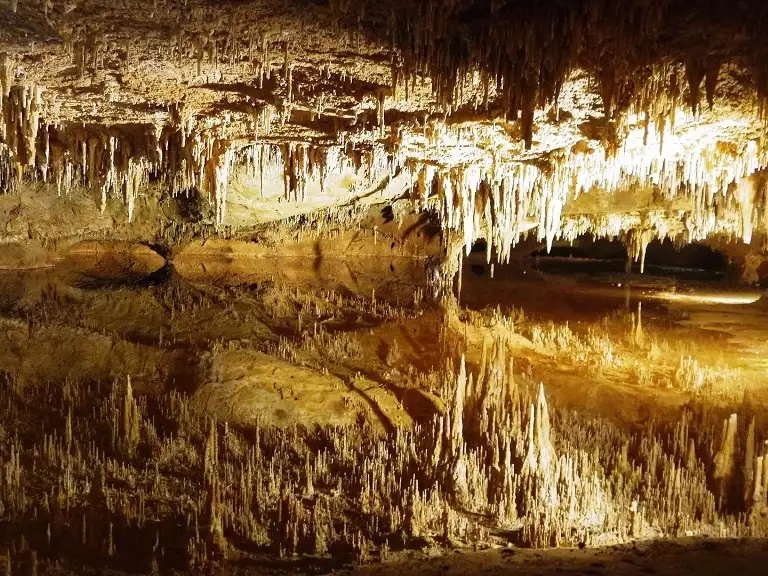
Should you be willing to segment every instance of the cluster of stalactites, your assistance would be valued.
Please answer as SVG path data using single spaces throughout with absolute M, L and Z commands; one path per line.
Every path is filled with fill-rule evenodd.
M 4 142 L 12 152 L 19 166 L 19 170 L 35 165 L 37 139 L 41 113 L 43 88 L 35 84 L 14 85 L 14 69 L 12 61 L 7 55 L 3 54 L 0 58 L 0 140 Z
M 41 121 L 42 89 L 34 85 L 9 85 L 4 75 L 0 95 L 0 145 L 3 149 L 1 165 L 3 190 L 9 190 L 24 176 L 55 183 L 58 192 L 67 194 L 76 186 L 82 186 L 99 192 L 101 197 L 100 209 L 104 212 L 109 197 L 121 198 L 127 208 L 129 221 L 133 219 L 136 200 L 140 190 L 147 185 L 152 177 L 165 174 L 170 167 L 177 177 L 176 167 L 181 166 L 183 175 L 174 179 L 172 190 L 182 190 L 196 185 L 215 196 L 217 225 L 223 220 L 227 186 L 233 155 L 231 147 L 208 132 L 193 131 L 193 123 L 186 122 L 179 126 L 164 129 L 160 126 L 148 125 L 140 132 L 104 127 L 55 126 Z
M 495 153 L 485 161 L 446 165 L 439 159 L 408 162 L 423 206 L 436 191 L 445 227 L 462 234 L 468 252 L 476 238 L 487 238 L 489 260 L 493 249 L 503 261 L 522 233 L 533 228 L 550 249 L 554 239 L 562 236 L 561 215 L 565 202 L 590 189 L 616 190 L 639 184 L 656 186 L 667 199 L 682 195 L 693 197 L 693 209 L 684 216 L 688 237 L 701 238 L 724 227 L 714 215 L 725 205 L 736 205 L 741 216 L 735 224 L 728 220 L 728 231 L 749 243 L 754 225 L 753 195 L 745 179 L 768 163 L 766 155 L 752 139 L 744 146 L 707 140 L 680 153 L 668 142 L 683 108 L 698 117 L 703 94 L 711 109 L 724 59 L 715 55 L 689 56 L 685 61 L 637 65 L 635 70 L 624 68 L 642 47 L 666 25 L 664 1 L 642 1 L 619 12 L 608 0 L 586 0 L 568 5 L 531 8 L 501 3 L 424 2 L 390 14 L 388 28 L 393 47 L 400 49 L 393 59 L 393 93 L 398 94 L 398 84 L 405 84 L 405 96 L 418 75 L 430 76 L 438 102 L 449 112 L 465 101 L 464 87 L 467 78 L 475 78 L 469 94 L 478 102 L 478 91 L 487 110 L 489 95 L 499 99 L 509 119 L 520 120 L 522 138 L 529 149 L 532 143 L 534 110 L 557 100 L 561 87 L 576 63 L 587 65 L 598 87 L 606 116 L 620 132 L 628 127 L 627 111 L 645 119 L 641 146 L 626 147 L 617 136 L 590 153 L 557 152 L 547 166 L 498 159 Z M 456 28 L 465 10 L 473 18 L 484 13 L 483 26 Z M 344 1 L 333 3 L 338 12 L 363 18 L 365 12 Z M 590 48 L 602 46 L 603 40 L 611 42 L 613 58 L 594 58 Z M 632 230 L 632 238 L 664 235 L 654 228 L 647 231 Z M 636 248 L 637 260 L 643 261 L 645 241 Z M 467 49 L 456 50 L 457 43 Z
M 682 142 L 667 128 L 651 125 L 660 146 L 648 145 L 647 136 L 636 131 L 612 154 L 605 154 L 603 147 L 559 149 L 548 153 L 547 161 L 534 164 L 520 160 L 503 159 L 501 154 L 489 152 L 476 161 L 445 167 L 436 160 L 413 159 L 405 163 L 411 172 L 415 199 L 424 207 L 436 199 L 445 228 L 461 234 L 468 253 L 475 240 L 483 238 L 488 241 L 488 260 L 494 251 L 499 260 L 506 261 L 521 235 L 533 229 L 549 250 L 556 239 L 574 240 L 576 232 L 607 236 L 606 230 L 589 228 L 594 219 L 582 219 L 578 225 L 563 226 L 562 214 L 567 202 L 591 191 L 617 191 L 639 186 L 651 186 L 659 190 L 662 204 L 678 199 L 686 199 L 690 208 L 677 215 L 690 241 L 725 231 L 749 244 L 755 226 L 766 226 L 768 219 L 763 215 L 764 195 L 756 185 L 754 174 L 768 165 L 768 155 L 755 139 L 733 142 L 706 139 Z M 655 225 L 643 227 L 653 230 L 652 237 L 666 237 L 661 218 L 655 218 Z M 644 253 L 644 240 L 636 250 L 639 261 Z M 612 231 L 621 220 L 615 219 L 608 226 Z M 606 218 L 597 218 L 602 227 Z M 647 239 L 648 232 L 639 235 Z
M 389 154 L 385 146 L 377 143 L 370 145 L 357 145 L 349 141 L 344 144 L 316 145 L 306 142 L 273 143 L 269 142 L 258 142 L 244 147 L 239 155 L 247 171 L 253 179 L 259 182 L 259 188 L 264 191 L 264 174 L 269 172 L 281 174 L 283 179 L 284 199 L 291 202 L 302 202 L 308 200 L 307 184 L 312 180 L 317 180 L 322 197 L 326 195 L 328 178 L 332 175 L 340 175 L 347 171 L 354 172 L 364 183 L 373 184 L 393 176 L 398 168 L 397 157 Z
M 262 190 L 265 167 L 283 174 L 286 200 L 300 202 L 307 200 L 307 184 L 310 179 L 319 179 L 321 194 L 325 194 L 328 175 L 351 169 L 365 181 L 376 182 L 391 176 L 397 168 L 396 159 L 383 144 L 358 145 L 351 141 L 340 144 L 320 146 L 305 142 L 276 143 L 262 142 L 246 145 L 219 137 L 216 128 L 197 121 L 193 115 L 177 118 L 172 125 L 148 125 L 141 129 L 66 126 L 58 128 L 40 121 L 41 90 L 36 87 L 11 86 L 2 98 L 3 115 L 0 119 L 0 183 L 4 191 L 10 190 L 23 175 L 55 183 L 58 193 L 68 194 L 75 186 L 96 190 L 101 196 L 100 209 L 104 212 L 109 198 L 120 198 L 127 208 L 129 221 L 133 220 L 138 194 L 152 181 L 159 181 L 173 194 L 196 188 L 214 205 L 215 227 L 221 227 L 225 223 L 228 192 L 235 169 L 241 165 L 259 176 Z M 269 126 L 260 126 L 264 132 Z
M 535 165 L 523 162 L 502 162 L 495 159 L 490 165 L 472 164 L 443 168 L 430 164 L 411 164 L 413 177 L 424 207 L 434 193 L 439 200 L 440 212 L 445 228 L 462 233 L 467 255 L 476 239 L 483 238 L 488 240 L 488 261 L 494 249 L 500 261 L 508 260 L 511 248 L 524 233 L 535 227 L 539 238 L 546 241 L 548 250 L 560 233 L 561 215 L 566 201 L 576 195 L 580 189 L 592 187 L 580 184 L 581 176 L 578 163 L 559 162 L 550 170 L 544 170 Z
M 162 153 L 152 140 L 157 135 L 147 133 L 142 137 L 135 135 L 128 136 L 116 130 L 79 128 L 72 127 L 57 129 L 50 125 L 41 125 L 36 157 L 33 166 L 32 176 L 55 184 L 58 194 L 69 194 L 74 187 L 81 186 L 96 191 L 100 196 L 100 211 L 105 211 L 109 197 L 120 198 L 127 208 L 129 221 L 133 219 L 136 199 L 141 189 L 147 185 L 157 169 Z
M 216 227 L 224 225 L 228 189 L 236 167 L 242 167 L 258 183 L 263 194 L 265 173 L 283 175 L 284 200 L 299 203 L 308 200 L 307 186 L 310 180 L 319 180 L 321 195 L 325 195 L 327 179 L 332 174 L 339 174 L 346 170 L 353 170 L 363 181 L 377 182 L 392 175 L 396 169 L 393 158 L 381 144 L 359 146 L 349 140 L 343 144 L 317 145 L 309 142 L 293 141 L 287 143 L 263 141 L 243 145 L 236 142 L 224 141 L 203 130 L 193 131 L 187 122 L 181 141 L 182 154 L 177 154 L 170 171 L 173 175 L 173 190 L 197 188 L 206 193 L 212 198 L 216 209 Z M 260 131 L 267 133 L 270 120 L 267 116 Z
M 612 63 L 603 63 L 597 75 L 596 82 L 606 118 L 613 120 L 617 129 L 625 128 L 628 116 L 633 115 L 643 117 L 647 126 L 652 129 L 654 123 L 660 130 L 662 143 L 665 130 L 669 127 L 674 130 L 682 109 L 697 118 L 702 112 L 701 95 L 705 95 L 709 110 L 714 108 L 716 89 L 724 63 L 721 58 L 714 56 L 701 57 L 690 57 L 686 62 L 655 64 L 626 77 L 620 77 Z M 646 138 L 651 130 L 646 130 Z
M 19 174 L 28 167 L 34 167 L 36 159 L 38 136 L 42 103 L 42 88 L 34 84 L 18 85 L 8 85 L 4 78 L 0 95 L 0 142 L 4 143 L 13 157 Z M 0 69 L 0 75 L 4 75 Z
M 420 74 L 431 77 L 438 102 L 448 108 L 454 106 L 462 95 L 460 79 L 476 68 L 482 75 L 483 92 L 487 94 L 492 87 L 501 97 L 509 116 L 520 119 L 523 127 L 523 137 L 529 146 L 531 141 L 534 109 L 555 96 L 570 65 L 569 58 L 575 55 L 576 39 L 563 11 L 553 10 L 551 21 L 527 22 L 521 15 L 497 13 L 498 4 L 492 2 L 484 21 L 485 25 L 476 29 L 466 28 L 461 36 L 455 24 L 463 19 L 459 15 L 464 6 L 459 2 L 446 3 L 430 1 L 410 5 L 404 13 L 392 11 L 389 20 L 389 32 L 393 46 L 399 48 L 400 53 L 394 78 L 403 77 L 406 88 L 413 77 Z M 455 44 L 459 37 L 464 49 L 457 50 Z M 557 27 L 554 22 L 564 26 L 555 34 Z
M 336 0 L 331 6 L 352 25 L 370 23 L 370 33 L 393 46 L 392 71 L 393 93 L 406 93 L 419 77 L 430 77 L 438 104 L 448 111 L 479 98 L 487 110 L 490 93 L 510 120 L 520 120 L 522 138 L 528 147 L 532 146 L 534 111 L 557 101 L 569 73 L 577 67 L 587 68 L 599 89 L 607 118 L 617 118 L 632 106 L 656 117 L 673 118 L 676 106 L 686 104 L 697 114 L 703 92 L 712 106 L 720 71 L 727 58 L 723 55 L 690 53 L 681 58 L 677 41 L 680 14 L 665 0 L 629 0 L 618 11 L 614 0 L 580 0 L 537 3 L 464 0 L 433 0 L 411 3 Z M 720 16 L 743 32 L 738 41 L 762 43 L 762 31 L 749 30 L 751 13 L 765 9 L 758 3 Z M 691 33 L 704 38 L 723 32 L 708 13 L 712 6 L 691 7 Z M 465 91 L 467 77 L 477 78 L 479 85 Z
M 644 270 L 645 252 L 651 241 L 669 239 L 682 244 L 688 244 L 716 236 L 750 244 L 755 230 L 768 231 L 768 189 L 761 172 L 731 183 L 720 197 L 721 202 L 710 204 L 700 203 L 701 197 L 696 195 L 691 198 L 692 209 L 667 211 L 663 209 L 653 209 L 641 212 L 583 215 L 569 215 L 563 218 L 559 240 L 572 241 L 580 236 L 589 234 L 596 238 L 620 239 L 627 245 L 629 254 L 640 266 L 640 272 Z

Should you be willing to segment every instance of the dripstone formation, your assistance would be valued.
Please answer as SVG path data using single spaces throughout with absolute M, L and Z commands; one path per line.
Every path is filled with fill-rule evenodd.
M 619 4 L 607 0 L 551 1 L 307 2 L 128 2 L 119 7 L 106 2 L 19 2 L 4 6 L 1 50 L 0 191 L 34 188 L 48 211 L 57 209 L 51 196 L 87 195 L 99 212 L 121 205 L 127 221 L 103 231 L 107 235 L 152 240 L 168 234 L 168 225 L 158 225 L 158 210 L 175 225 L 246 236 L 263 221 L 342 202 L 356 202 L 376 191 L 379 199 L 410 197 L 414 209 L 437 213 L 446 232 L 469 248 L 476 238 L 488 239 L 489 253 L 504 261 L 521 236 L 531 233 L 548 245 L 586 233 L 625 240 L 639 261 L 652 237 L 691 242 L 720 236 L 735 242 L 763 242 L 765 211 L 763 108 L 766 95 L 764 4 L 756 1 L 636 0 Z M 159 205 L 175 197 L 188 204 L 191 190 L 201 195 L 205 210 L 200 223 L 182 209 L 168 214 Z M 86 212 L 67 235 L 87 238 L 106 225 Z M 135 218 L 153 222 L 147 226 L 133 225 Z
M 630 271 L 647 272 L 649 248 L 657 240 L 719 249 L 736 285 L 767 283 L 768 222 L 768 1 L 755 0 L 0 0 L 0 574 L 227 572 L 228 568 L 323 571 L 397 559 L 417 550 L 613 545 L 650 538 L 768 537 L 768 422 L 762 381 L 752 381 L 763 350 L 728 356 L 763 327 L 737 338 L 727 310 L 643 308 Z M 461 297 L 468 281 L 492 280 L 498 267 L 538 281 L 545 300 L 553 282 L 542 270 L 513 266 L 586 238 L 619 242 L 626 249 L 627 276 L 601 285 L 625 289 L 622 305 L 600 317 L 572 308 L 573 321 L 550 322 L 513 304 L 470 307 Z M 620 415 L 613 394 L 636 413 Z

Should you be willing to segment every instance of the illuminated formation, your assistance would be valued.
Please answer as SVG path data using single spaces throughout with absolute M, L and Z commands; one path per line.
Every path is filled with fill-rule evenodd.
M 550 408 L 544 386 L 513 376 L 513 359 L 505 354 L 506 342 L 484 343 L 478 371 L 470 372 L 462 358 L 456 371 L 445 370 L 436 376 L 448 406 L 429 423 L 383 435 L 366 428 L 357 439 L 341 426 L 316 431 L 258 426 L 240 431 L 196 415 L 188 399 L 176 393 L 158 398 L 134 398 L 131 382 L 115 383 L 109 391 L 79 385 L 46 392 L 66 406 L 65 418 L 35 446 L 15 438 L 0 473 L 0 500 L 5 514 L 20 518 L 36 512 L 40 532 L 48 535 L 43 554 L 70 557 L 82 550 L 113 563 L 132 557 L 145 569 L 153 565 L 179 569 L 205 566 L 245 542 L 284 555 L 324 555 L 342 546 L 359 563 L 426 539 L 440 539 L 458 545 L 486 542 L 490 526 L 514 533 L 520 543 L 542 547 L 620 542 L 630 538 L 709 533 L 758 536 L 766 534 L 766 451 L 756 445 L 755 421 L 740 429 L 736 412 L 722 422 L 701 406 L 683 410 L 679 421 L 640 433 L 629 433 L 607 421 Z M 41 465 L 60 469 L 65 481 L 48 494 L 39 483 L 31 483 L 19 459 L 33 455 Z M 23 407 L 13 388 L 3 393 L 4 419 Z M 159 431 L 148 413 L 158 413 L 176 432 Z M 171 492 L 181 491 L 180 508 L 166 507 Z M 176 534 L 155 532 L 168 520 L 179 526 Z M 101 430 L 109 432 L 84 445 L 80 439 Z M 180 482 L 173 463 L 183 467 L 188 476 Z M 139 549 L 123 544 L 137 539 L 147 544 Z M 106 471 L 112 481 L 106 487 L 102 477 Z M 95 409 L 90 404 L 93 398 L 102 398 Z
M 488 253 L 505 262 L 521 236 L 531 231 L 547 245 L 585 233 L 624 238 L 639 261 L 650 238 L 673 237 L 689 242 L 724 234 L 748 243 L 764 230 L 764 131 L 760 117 L 764 94 L 760 34 L 753 26 L 765 9 L 758 6 L 709 15 L 703 6 L 693 10 L 701 20 L 685 34 L 721 40 L 713 19 L 727 16 L 727 30 L 740 30 L 739 40 L 707 53 L 678 54 L 668 42 L 669 28 L 687 2 L 636 1 L 618 11 L 606 0 L 579 0 L 567 8 L 550 1 L 535 7 L 502 2 L 334 3 L 313 15 L 351 28 L 352 41 L 361 47 L 362 66 L 385 83 L 362 89 L 349 63 L 303 17 L 277 35 L 270 26 L 285 12 L 268 2 L 253 2 L 254 14 L 270 14 L 259 26 L 249 27 L 246 6 L 216 12 L 200 3 L 184 8 L 151 4 L 154 16 L 180 23 L 180 32 L 165 43 L 177 97 L 158 101 L 154 112 L 120 117 L 133 97 L 114 81 L 114 69 L 154 64 L 159 37 L 149 35 L 144 46 L 110 31 L 80 8 L 73 15 L 54 6 L 44 14 L 64 42 L 45 58 L 70 57 L 82 82 L 92 84 L 107 76 L 89 111 L 57 87 L 63 78 L 26 65 L 24 50 L 1 53 L 2 109 L 0 132 L 2 190 L 16 189 L 20 178 L 50 182 L 61 195 L 76 186 L 96 191 L 101 212 L 110 198 L 121 199 L 132 222 L 148 187 L 160 182 L 166 195 L 197 189 L 212 203 L 212 227 L 233 232 L 254 222 L 227 218 L 229 191 L 244 167 L 278 162 L 286 201 L 308 204 L 307 178 L 319 178 L 322 197 L 326 175 L 338 171 L 337 157 L 366 172 L 332 202 L 346 202 L 404 171 L 418 208 L 438 211 L 446 231 L 455 231 L 469 250 L 474 239 L 488 238 Z M 654 189 L 653 203 L 631 207 L 605 199 L 620 190 Z M 379 40 L 388 42 L 388 65 L 365 64 L 365 56 Z M 314 65 L 316 50 L 328 45 L 322 67 Z M 600 196 L 599 208 L 588 208 L 589 198 Z M 655 53 L 641 49 L 655 40 Z M 45 7 L 21 6 L 32 14 Z
M 223 562 L 294 562 L 277 567 L 316 573 L 453 547 L 601 546 L 661 538 L 768 537 L 768 423 L 763 393 L 766 317 L 760 293 L 746 291 L 768 281 L 768 0 L 752 0 L 0 0 L 0 524 L 0 576 L 86 569 L 150 574 L 217 570 Z M 708 292 L 675 276 L 635 277 L 656 270 L 654 252 L 703 249 L 721 267 L 711 273 L 737 283 Z M 582 265 L 581 246 L 611 254 L 588 263 L 613 268 L 586 290 L 546 268 Z

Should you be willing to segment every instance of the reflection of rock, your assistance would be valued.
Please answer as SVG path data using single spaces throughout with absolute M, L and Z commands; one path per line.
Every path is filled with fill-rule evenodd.
M 230 350 L 214 354 L 209 358 L 210 368 L 208 379 L 193 396 L 193 404 L 199 409 L 232 422 L 244 424 L 260 423 L 285 427 L 297 424 L 308 426 L 318 425 L 354 425 L 361 417 L 377 426 L 393 423 L 401 424 L 410 419 L 391 394 L 368 380 L 358 379 L 351 385 L 332 375 L 326 375 L 254 350 Z
M 371 207 L 360 214 L 353 224 L 346 224 L 342 221 L 324 224 L 330 229 L 319 235 L 306 232 L 305 227 L 322 226 L 316 221 L 293 229 L 290 221 L 266 229 L 253 237 L 251 241 L 212 239 L 190 243 L 174 256 L 174 265 L 181 275 L 192 282 L 251 283 L 277 282 L 304 290 L 333 290 L 342 294 L 370 296 L 374 290 L 377 297 L 387 301 L 405 303 L 413 299 L 414 290 L 426 287 L 425 263 L 428 257 L 439 257 L 442 251 L 438 229 L 432 219 L 410 213 L 388 220 L 378 207 Z
M 174 352 L 159 350 L 155 347 L 134 343 L 86 330 L 61 325 L 43 326 L 30 330 L 28 325 L 14 322 L 3 324 L 0 334 L 0 357 L 4 369 L 27 383 L 60 382 L 66 379 L 85 381 L 96 380 L 108 381 L 123 376 L 127 373 L 136 375 L 136 382 L 144 386 L 150 383 L 155 386 L 163 380 L 162 371 L 174 363 Z
M 81 242 L 63 250 L 66 264 L 76 268 L 80 273 L 95 278 L 115 278 L 131 276 L 147 275 L 162 267 L 165 263 L 164 259 L 155 251 L 146 246 L 137 244 L 114 242 Z

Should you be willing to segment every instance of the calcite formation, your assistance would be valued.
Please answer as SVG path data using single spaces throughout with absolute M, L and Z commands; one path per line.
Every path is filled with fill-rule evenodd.
M 492 541 L 489 525 L 516 535 L 516 542 L 545 547 L 624 540 L 655 535 L 715 534 L 765 536 L 767 447 L 756 446 L 755 421 L 744 431 L 737 424 L 749 408 L 722 421 L 701 404 L 682 411 L 678 422 L 656 424 L 641 432 L 629 433 L 609 422 L 550 407 L 544 386 L 513 375 L 513 362 L 503 341 L 485 343 L 477 371 L 468 369 L 464 360 L 437 376 L 447 406 L 427 423 L 381 435 L 366 427 L 355 437 L 344 426 L 309 430 L 255 425 L 243 431 L 198 415 L 183 394 L 135 397 L 129 380 L 108 385 L 52 387 L 34 392 L 42 396 L 27 400 L 18 394 L 18 380 L 1 392 L 5 422 L 23 417 L 26 401 L 65 406 L 40 441 L 19 437 L 6 439 L 0 477 L 2 513 L 14 519 L 36 518 L 25 530 L 43 555 L 70 558 L 86 552 L 91 560 L 110 565 L 130 565 L 141 571 L 193 569 L 213 563 L 240 546 L 269 550 L 283 556 L 333 554 L 363 563 L 386 558 L 390 548 L 411 547 L 428 538 L 461 545 Z M 29 463 L 61 473 L 59 485 L 46 476 L 32 483 Z M 180 479 L 175 466 L 182 466 L 190 476 Z M 16 563 L 29 550 L 14 551 Z
M 517 254 L 585 237 L 619 240 L 643 273 L 652 241 L 707 242 L 744 251 L 744 275 L 759 282 L 768 227 L 768 38 L 765 0 L 134 0 L 0 0 L 0 267 L 34 266 L 77 255 L 96 268 L 63 280 L 31 275 L 4 280 L 10 295 L 0 297 L 0 521 L 0 563 L 4 574 L 37 573 L 39 561 L 56 571 L 60 562 L 133 572 L 215 571 L 220 561 L 303 556 L 323 568 L 387 559 L 395 552 L 433 546 L 525 545 L 538 547 L 613 543 L 660 536 L 768 536 L 768 449 L 762 392 L 750 397 L 729 366 L 715 366 L 642 325 L 649 317 L 627 288 L 625 309 L 581 330 L 525 320 L 518 309 L 471 311 L 460 306 L 464 262 L 481 278 L 487 270 L 473 252 L 483 245 L 491 276 Z M 672 390 L 677 398 L 633 428 L 555 402 L 540 366 L 557 380 L 588 370 L 590 383 L 634 400 Z M 118 248 L 114 261 L 94 256 L 104 245 Z M 128 255 L 155 256 L 145 270 Z M 245 278 L 226 284 L 239 264 Z M 371 258 L 363 267 L 342 256 Z M 617 339 L 605 334 L 620 321 Z
M 233 185 L 248 196 L 261 196 L 271 183 L 283 187 L 283 197 L 270 197 L 275 204 L 288 200 L 307 213 L 322 205 L 348 202 L 388 185 L 402 173 L 415 209 L 438 213 L 449 241 L 488 240 L 488 256 L 504 261 L 521 237 L 530 233 L 547 245 L 585 233 L 622 239 L 639 261 L 650 239 L 671 237 L 687 243 L 722 234 L 745 244 L 765 231 L 763 102 L 766 95 L 765 42 L 759 25 L 766 6 L 755 0 L 726 10 L 718 3 L 689 0 L 634 0 L 619 7 L 607 0 L 580 0 L 572 3 L 479 1 L 379 2 L 133 2 L 119 10 L 103 2 L 85 0 L 71 4 L 20 2 L 3 8 L 8 27 L 33 26 L 41 39 L 26 43 L 10 33 L 1 51 L 0 191 L 8 192 L 37 181 L 59 194 L 92 190 L 99 211 L 112 198 L 121 200 L 131 222 L 148 196 L 201 192 L 213 208 L 207 224 L 214 232 L 243 233 L 262 217 L 228 217 Z M 329 197 L 324 181 L 346 164 L 356 176 Z M 652 200 L 631 206 L 610 199 L 622 191 L 640 198 L 650 188 Z

